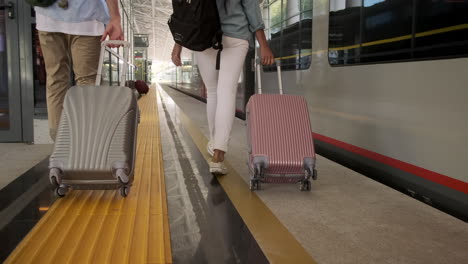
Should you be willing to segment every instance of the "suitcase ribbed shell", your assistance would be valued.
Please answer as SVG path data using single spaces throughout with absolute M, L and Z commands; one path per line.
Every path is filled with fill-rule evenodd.
M 137 101 L 131 89 L 127 87 L 111 86 L 74 86 L 68 91 L 65 98 L 63 110 L 53 153 L 50 158 L 50 167 L 60 168 L 63 173 L 63 180 L 82 181 L 95 181 L 98 185 L 100 180 L 104 184 L 116 179 L 113 175 L 112 169 L 116 164 L 128 166 L 128 173 L 132 175 L 133 170 L 137 120 Z
M 248 120 L 248 135 L 251 147 L 250 164 L 252 168 L 255 157 L 265 157 L 267 160 L 266 174 L 289 175 L 304 174 L 304 161 L 307 157 L 315 162 L 315 154 L 307 104 L 304 98 L 300 96 L 288 95 L 266 94 L 256 94 L 251 97 L 247 106 Z

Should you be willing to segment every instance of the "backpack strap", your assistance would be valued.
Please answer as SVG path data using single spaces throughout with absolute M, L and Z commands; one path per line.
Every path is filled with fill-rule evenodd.
M 216 63 L 216 70 L 219 70 L 220 69 L 220 65 L 221 53 L 222 49 L 219 49 L 217 54 Z
M 221 51 L 223 50 L 222 37 L 223 34 L 222 31 L 218 31 L 216 35 L 216 42 L 213 46 L 214 49 L 219 51 L 217 53 L 216 64 L 216 70 L 219 70 L 220 68 Z

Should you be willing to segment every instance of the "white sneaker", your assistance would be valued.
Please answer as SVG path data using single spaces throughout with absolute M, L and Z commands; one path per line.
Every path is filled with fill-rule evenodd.
M 224 164 L 224 162 L 214 162 L 210 161 L 209 163 L 210 171 L 212 174 L 219 175 L 224 175 L 228 172 L 226 167 Z
M 212 158 L 214 154 L 213 146 L 211 142 L 208 142 L 207 147 L 207 151 Z

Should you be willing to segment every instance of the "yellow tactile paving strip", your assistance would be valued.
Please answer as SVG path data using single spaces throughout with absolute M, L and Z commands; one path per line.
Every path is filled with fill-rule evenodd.
M 135 175 L 135 180 L 128 197 L 122 199 L 118 190 L 112 191 L 72 191 L 53 205 L 47 213 L 11 254 L 5 263 L 113 263 L 172 263 L 166 198 L 158 116 L 156 104 L 156 90 L 151 88 L 150 93 L 138 100 L 141 110 L 141 122 L 139 126 Z

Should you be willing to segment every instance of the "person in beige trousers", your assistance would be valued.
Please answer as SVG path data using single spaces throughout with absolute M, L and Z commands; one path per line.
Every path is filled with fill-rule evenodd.
M 121 26 L 121 19 L 118 6 L 118 0 L 95 0 L 91 1 L 83 0 L 72 0 L 65 7 L 58 2 L 47 8 L 35 7 L 36 15 L 36 27 L 39 33 L 39 39 L 44 58 L 47 77 L 46 88 L 48 116 L 51 139 L 55 140 L 65 95 L 71 85 L 70 74 L 72 69 L 75 76 L 76 85 L 94 85 L 99 62 L 100 42 L 108 37 L 112 40 L 123 40 L 124 38 Z

